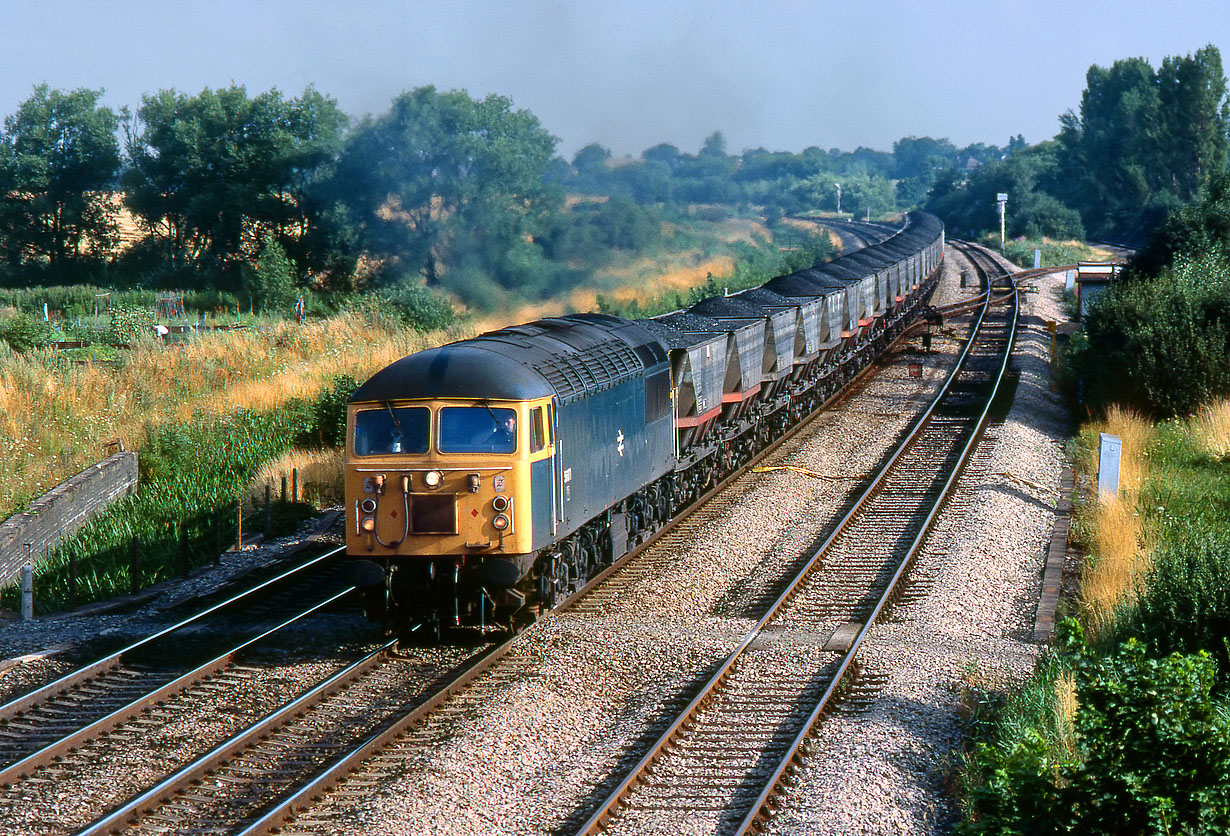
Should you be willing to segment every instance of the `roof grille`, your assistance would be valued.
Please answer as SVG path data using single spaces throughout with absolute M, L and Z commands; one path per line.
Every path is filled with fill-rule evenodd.
M 631 377 L 638 376 L 644 366 L 633 350 L 624 341 L 613 339 L 587 347 L 582 352 L 557 355 L 534 365 L 535 370 L 542 374 L 557 392 L 562 403 L 571 402 L 587 394 L 609 388 Z

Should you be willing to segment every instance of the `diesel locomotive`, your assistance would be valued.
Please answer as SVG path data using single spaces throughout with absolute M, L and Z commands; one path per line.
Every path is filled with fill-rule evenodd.
M 649 536 L 671 516 L 819 406 L 860 371 L 923 310 L 944 253 L 944 227 L 934 216 L 910 212 L 900 230 L 872 246 L 732 295 L 706 299 L 686 310 L 635 322 L 600 314 L 574 314 L 518 325 L 409 355 L 373 375 L 349 400 L 345 465 L 347 555 L 370 616 L 397 624 L 414 617 L 442 626 L 511 624 L 522 614 L 551 607 L 560 596 Z

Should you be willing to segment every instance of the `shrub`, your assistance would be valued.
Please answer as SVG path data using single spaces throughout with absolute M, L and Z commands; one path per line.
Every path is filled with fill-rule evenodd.
M 1123 403 L 1157 416 L 1195 413 L 1202 404 L 1230 394 L 1230 266 L 1209 258 L 1183 263 L 1156 279 L 1143 279 L 1118 283 L 1092 306 L 1086 319 L 1084 340 L 1074 340 L 1071 362 L 1088 404 L 1098 409 L 1110 403 Z
M 108 338 L 111 343 L 133 343 L 139 335 L 152 333 L 154 322 L 154 313 L 152 309 L 128 305 L 116 304 L 111 308 Z
M 255 307 L 262 312 L 280 312 L 288 315 L 298 295 L 294 279 L 294 266 L 283 247 L 273 235 L 266 235 L 254 266 L 244 268 L 244 285 Z
M 383 304 L 407 325 L 421 332 L 443 329 L 454 325 L 458 319 L 450 301 L 419 283 L 401 285 L 380 295 Z
M 4 321 L 0 322 L 0 339 L 7 343 L 12 350 L 19 352 L 24 352 L 46 346 L 51 341 L 52 333 L 49 327 L 39 320 L 24 313 L 17 313 Z
M 1013 737 L 979 744 L 967 759 L 972 817 L 958 828 L 965 834 L 1049 834 L 1196 833 L 1225 832 L 1230 826 L 1230 730 L 1224 705 L 1215 704 L 1211 696 L 1216 666 L 1206 653 L 1149 658 L 1143 645 L 1132 640 L 1104 659 L 1079 658 L 1074 672 L 1078 682 L 1071 754 L 1048 744 L 1036 725 Z
M 341 447 L 345 445 L 346 422 L 346 408 L 349 398 L 360 386 L 352 375 L 339 375 L 334 378 L 332 387 L 323 392 L 311 405 L 312 423 L 311 430 L 301 434 L 297 441 L 301 446 Z

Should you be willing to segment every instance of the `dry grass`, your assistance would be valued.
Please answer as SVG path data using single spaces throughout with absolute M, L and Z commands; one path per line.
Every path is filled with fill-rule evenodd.
M 1062 674 L 1055 680 L 1055 696 L 1054 705 L 1056 736 L 1056 744 L 1060 750 L 1060 757 L 1054 760 L 1069 762 L 1076 759 L 1075 720 L 1078 707 L 1077 687 L 1074 675 L 1070 671 Z
M 1230 455 L 1230 400 L 1225 400 L 1211 405 L 1203 409 L 1191 422 L 1191 435 L 1196 444 L 1210 455 L 1219 459 Z
M 1117 607 L 1132 600 L 1140 591 L 1151 562 L 1152 551 L 1142 525 L 1142 517 L 1131 503 L 1118 499 L 1109 499 L 1098 503 L 1094 510 L 1092 550 L 1082 570 L 1081 592 L 1086 628 L 1096 635 L 1112 624 Z
M 1093 423 L 1089 429 L 1096 433 L 1106 433 L 1119 437 L 1122 443 L 1119 479 L 1121 493 L 1134 497 L 1148 475 L 1148 446 L 1154 435 L 1153 425 L 1141 415 L 1130 409 L 1112 406 L 1103 421 Z M 1095 457 L 1090 472 L 1096 472 L 1096 446 L 1092 451 Z
M 344 495 L 343 451 L 339 448 L 324 450 L 293 449 L 263 466 L 254 479 L 250 487 L 250 504 L 254 506 L 263 502 L 267 485 L 274 499 L 281 497 L 282 480 L 285 479 L 289 498 L 296 471 L 299 498 L 320 508 L 342 504 Z
M 1148 476 L 1148 447 L 1155 434 L 1151 423 L 1134 411 L 1112 406 L 1104 420 L 1087 428 L 1092 433 L 1109 433 L 1121 439 L 1120 488 L 1118 497 L 1101 499 L 1084 513 L 1091 517 L 1086 525 L 1092 533 L 1089 545 L 1091 552 L 1082 570 L 1083 621 L 1090 632 L 1095 635 L 1112 625 L 1118 607 L 1133 600 L 1141 591 L 1141 586 L 1150 566 L 1153 551 L 1150 533 L 1144 528 L 1144 518 L 1136 504 L 1140 489 Z M 1087 459 L 1081 467 L 1091 474 L 1097 471 L 1097 443 L 1087 446 Z
M 202 334 L 185 345 L 140 344 L 115 367 L 59 362 L 50 350 L 19 355 L 0 347 L 0 509 L 19 506 L 102 458 L 102 442 L 118 436 L 130 450 L 139 444 L 148 425 L 170 420 L 186 420 L 196 413 L 219 414 L 240 408 L 259 411 L 275 408 L 294 398 L 311 398 L 330 385 L 334 375 L 350 374 L 361 380 L 401 356 L 457 336 L 453 334 L 422 335 L 406 329 L 376 326 L 357 316 L 345 315 L 301 326 L 284 322 L 268 332 L 231 331 Z

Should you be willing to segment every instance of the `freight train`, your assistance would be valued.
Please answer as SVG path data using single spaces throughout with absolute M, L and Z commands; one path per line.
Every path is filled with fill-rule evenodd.
M 409 355 L 373 375 L 349 399 L 345 463 L 346 553 L 369 615 L 397 625 L 415 617 L 437 626 L 512 624 L 528 613 L 547 609 L 592 574 L 644 540 L 664 522 L 821 405 L 874 359 L 924 308 L 944 254 L 944 227 L 935 216 L 910 212 L 899 230 L 877 244 L 734 294 L 706 299 L 686 310 L 635 321 L 599 314 L 574 314 L 518 325 Z

